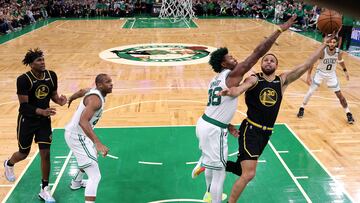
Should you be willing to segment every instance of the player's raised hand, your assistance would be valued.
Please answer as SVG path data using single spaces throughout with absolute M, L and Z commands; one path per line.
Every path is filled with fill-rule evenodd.
M 96 150 L 104 157 L 106 156 L 109 150 L 107 147 L 100 142 L 99 142 L 95 144 Z
M 323 42 L 327 44 L 328 43 L 333 39 L 336 37 L 336 31 L 335 31 L 331 34 L 329 34 L 324 37 Z
M 290 19 L 283 24 L 279 25 L 280 29 L 283 31 L 284 31 L 290 28 L 293 24 L 297 22 L 296 20 L 297 16 L 295 13 Z

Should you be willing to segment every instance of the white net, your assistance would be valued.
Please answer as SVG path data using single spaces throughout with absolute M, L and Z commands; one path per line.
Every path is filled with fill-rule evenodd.
M 192 6 L 192 0 L 163 0 L 161 8 L 159 17 L 162 18 L 169 18 L 172 22 L 176 22 L 184 20 L 189 21 L 195 17 L 195 15 Z

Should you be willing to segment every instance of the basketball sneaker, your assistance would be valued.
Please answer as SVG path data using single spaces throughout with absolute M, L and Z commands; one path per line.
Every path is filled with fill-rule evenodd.
M 211 195 L 210 192 L 206 192 L 203 197 L 203 201 L 207 203 L 211 203 L 212 201 Z M 222 201 L 226 200 L 227 199 L 227 195 L 224 193 L 222 193 Z
M 349 112 L 345 115 L 347 116 L 347 120 L 349 124 L 353 124 L 355 120 L 354 119 L 351 113 Z
M 200 174 L 204 171 L 205 171 L 205 167 L 203 167 L 202 168 L 201 163 L 200 160 L 194 168 L 191 175 L 192 175 L 193 180 L 194 179 Z
M 14 182 L 16 178 L 14 172 L 14 166 L 8 166 L 7 164 L 8 160 L 6 160 L 4 161 L 5 175 L 6 179 L 11 182 Z
M 39 198 L 45 201 L 45 203 L 54 203 L 56 202 L 54 198 L 52 197 L 51 192 L 49 186 L 44 187 L 42 190 L 42 186 L 39 194 Z
M 300 106 L 299 111 L 297 115 L 298 118 L 302 118 L 304 115 L 304 109 L 305 108 L 301 107 Z
M 72 179 L 70 184 L 70 188 L 73 190 L 76 190 L 81 188 L 85 188 L 87 183 L 87 180 L 76 181 Z

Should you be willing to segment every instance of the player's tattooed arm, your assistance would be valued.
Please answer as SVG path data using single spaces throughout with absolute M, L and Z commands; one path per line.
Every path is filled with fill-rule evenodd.
M 245 60 L 237 64 L 235 68 L 230 72 L 227 80 L 226 83 L 228 87 L 238 86 L 238 84 L 242 81 L 244 74 L 250 70 L 257 62 L 260 58 L 266 54 L 270 49 L 282 32 L 288 29 L 291 25 L 295 23 L 296 21 L 297 15 L 293 15 L 288 21 L 283 24 L 279 26 L 279 28 L 263 41 L 255 48 L 251 55 L 246 58 Z
M 307 71 L 311 68 L 320 57 L 323 52 L 323 51 L 327 45 L 327 44 L 334 36 L 335 35 L 331 35 L 326 37 L 325 36 L 324 42 L 326 43 L 324 43 L 314 51 L 310 57 L 302 64 L 297 66 L 292 70 L 288 72 L 282 73 L 280 76 L 283 82 L 282 86 L 282 90 L 284 93 L 284 91 L 288 85 L 299 78 Z
M 224 89 L 217 94 L 219 96 L 228 96 L 235 97 L 239 96 L 255 85 L 257 83 L 258 79 L 255 75 L 252 75 L 245 79 L 243 83 L 242 83 L 237 87 L 232 87 L 228 89 Z

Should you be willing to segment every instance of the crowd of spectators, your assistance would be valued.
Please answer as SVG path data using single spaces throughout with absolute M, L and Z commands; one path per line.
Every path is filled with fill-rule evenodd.
M 81 18 L 101 16 L 122 17 L 128 17 L 140 14 L 150 14 L 154 3 L 159 2 L 159 0 L 0 0 L 0 33 L 3 34 L 16 31 L 27 25 L 34 23 L 40 19 L 45 19 L 49 17 L 56 17 L 67 18 L 72 17 Z M 303 3 L 299 0 L 192 0 L 194 9 L 196 16 L 239 16 L 269 19 L 276 23 L 280 23 L 280 21 L 285 21 L 295 12 L 298 16 L 298 29 L 307 29 L 315 26 L 320 9 Z
M 126 17 L 133 16 L 137 14 L 150 13 L 153 5 L 153 0 L 0 0 L 0 34 L 4 34 L 22 29 L 25 26 L 34 23 L 40 19 L 46 19 L 49 17 L 56 17 L 67 18 L 71 17 L 80 18 L 101 16 L 120 17 Z
M 308 5 L 298 0 L 253 0 L 195 0 L 194 5 L 195 11 L 197 16 L 207 16 L 211 15 L 220 16 L 236 16 L 247 17 L 260 18 L 264 19 L 271 20 L 275 23 L 280 23 L 280 21 L 285 21 L 289 18 L 294 14 L 297 14 L 298 18 L 298 27 L 302 29 L 315 28 L 316 21 L 320 13 L 321 9 L 314 6 Z

